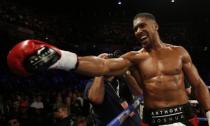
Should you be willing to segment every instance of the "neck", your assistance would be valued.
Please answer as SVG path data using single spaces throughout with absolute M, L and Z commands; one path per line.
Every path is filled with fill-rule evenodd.
M 154 37 L 154 39 L 150 41 L 154 41 L 150 43 L 152 44 L 145 49 L 149 51 L 154 50 L 158 50 L 163 47 L 164 47 L 164 44 L 161 40 L 158 34 Z

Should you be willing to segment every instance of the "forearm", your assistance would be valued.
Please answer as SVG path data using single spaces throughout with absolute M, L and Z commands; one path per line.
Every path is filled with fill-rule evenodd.
M 207 87 L 201 79 L 199 83 L 200 83 L 202 84 L 198 84 L 196 87 L 193 87 L 194 89 L 195 96 L 199 102 L 204 108 L 206 110 L 210 110 L 210 97 L 209 92 Z
M 105 59 L 94 56 L 87 56 L 83 57 L 79 57 L 78 60 L 79 64 L 76 70 L 76 72 L 86 75 L 90 76 L 94 76 L 111 75 L 119 75 L 124 73 L 129 67 L 131 65 L 129 61 L 122 58 Z
M 206 117 L 208 121 L 208 125 L 210 126 L 210 97 L 209 92 L 207 87 L 203 82 L 201 79 L 201 83 L 203 83 L 198 86 L 196 86 L 194 90 L 195 94 L 196 97 L 199 102 L 203 107 L 206 112 Z
M 96 104 L 99 104 L 103 102 L 104 96 L 104 89 L 105 91 L 104 82 L 104 77 L 95 77 L 92 83 L 92 85 L 89 90 L 88 95 L 88 99 L 92 102 Z

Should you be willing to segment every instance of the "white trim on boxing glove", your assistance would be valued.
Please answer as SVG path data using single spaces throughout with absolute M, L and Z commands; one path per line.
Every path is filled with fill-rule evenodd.
M 78 60 L 77 54 L 73 53 L 68 51 L 60 50 L 61 54 L 61 57 L 56 63 L 49 67 L 49 69 L 58 69 L 62 70 L 69 71 L 76 68 Z
M 206 117 L 208 121 L 208 125 L 210 126 L 210 111 L 207 111 L 206 113 Z

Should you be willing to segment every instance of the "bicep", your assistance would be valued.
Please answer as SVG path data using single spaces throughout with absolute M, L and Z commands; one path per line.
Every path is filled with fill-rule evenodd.
M 190 55 L 186 52 L 186 53 L 183 58 L 183 69 L 184 73 L 192 85 L 193 86 L 195 86 L 200 83 L 201 79 L 199 74 L 195 66 L 192 62 Z
M 184 73 L 187 77 L 191 83 L 194 83 L 200 80 L 200 77 L 198 72 L 195 66 L 193 65 L 195 64 L 189 63 L 185 64 L 183 66 Z

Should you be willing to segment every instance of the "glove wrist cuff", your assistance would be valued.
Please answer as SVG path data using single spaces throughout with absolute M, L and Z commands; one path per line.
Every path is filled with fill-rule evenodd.
M 61 54 L 61 58 L 54 64 L 49 68 L 52 69 L 58 69 L 62 70 L 69 71 L 76 68 L 78 65 L 78 59 L 77 54 L 73 53 L 68 51 L 60 50 Z

